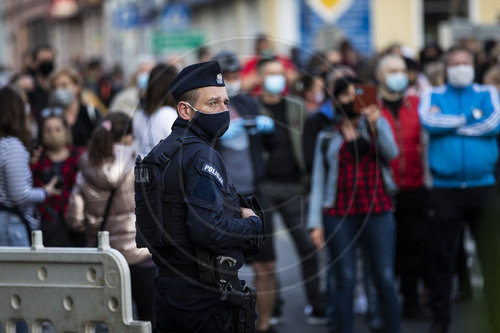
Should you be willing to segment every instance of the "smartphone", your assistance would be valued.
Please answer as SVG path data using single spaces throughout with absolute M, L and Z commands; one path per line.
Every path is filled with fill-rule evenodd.
M 367 84 L 368 85 L 356 85 L 354 107 L 354 111 L 359 113 L 362 109 L 373 104 L 378 105 L 377 94 L 377 89 L 375 85 L 371 85 Z

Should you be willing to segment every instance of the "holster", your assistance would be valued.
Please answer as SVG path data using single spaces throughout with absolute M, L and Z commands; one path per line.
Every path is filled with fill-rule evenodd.
M 245 281 L 239 280 L 236 264 L 236 260 L 230 257 L 219 256 L 213 260 L 213 276 L 215 284 L 218 288 L 221 294 L 221 300 L 226 302 L 232 307 L 232 316 L 231 331 L 237 333 L 255 333 L 256 307 L 256 289 L 245 285 Z
M 256 309 L 256 288 L 247 286 L 240 292 L 234 290 L 228 293 L 226 300 L 233 308 L 233 332 L 238 333 L 255 333 Z

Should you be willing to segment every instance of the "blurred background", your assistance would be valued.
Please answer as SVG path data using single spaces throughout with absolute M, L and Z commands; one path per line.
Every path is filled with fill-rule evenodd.
M 369 56 L 396 42 L 404 46 L 409 56 L 411 52 L 417 53 L 425 44 L 436 43 L 445 49 L 460 40 L 473 39 L 477 44 L 500 35 L 500 3 L 496 0 L 223 0 L 187 0 L 179 1 L 157 0 L 1 0 L 0 5 L 0 64 L 10 70 L 19 70 L 24 66 L 28 66 L 26 54 L 39 44 L 51 44 L 57 52 L 57 65 L 75 64 L 80 65 L 92 59 L 98 60 L 104 70 L 110 71 L 117 66 L 122 68 L 125 76 L 132 74 L 134 61 L 139 54 L 152 54 L 161 60 L 181 55 L 188 63 L 196 60 L 196 49 L 204 44 L 211 51 L 230 48 L 243 57 L 254 53 L 253 40 L 257 34 L 265 33 L 274 43 L 275 52 L 288 53 L 296 46 L 301 49 L 296 56 L 305 61 L 313 51 L 340 47 L 346 39 L 362 56 Z

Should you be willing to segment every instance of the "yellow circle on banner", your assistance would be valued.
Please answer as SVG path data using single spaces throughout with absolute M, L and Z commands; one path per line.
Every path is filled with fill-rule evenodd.
M 329 9 L 333 8 L 334 7 L 338 4 L 340 0 L 321 0 L 321 2 L 323 5 Z

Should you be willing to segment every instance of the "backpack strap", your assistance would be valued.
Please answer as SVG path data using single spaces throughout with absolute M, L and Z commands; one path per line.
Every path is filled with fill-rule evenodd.
M 95 107 L 93 105 L 89 104 L 86 105 L 87 113 L 89 118 L 93 124 L 96 122 L 96 116 Z
M 114 196 L 117 190 L 117 188 L 113 188 L 110 192 L 110 195 L 106 204 L 105 210 L 103 218 L 103 221 L 100 228 L 100 231 L 104 231 L 106 226 L 109 215 L 109 214 Z
M 171 145 L 167 147 L 167 149 L 160 154 L 158 158 L 163 167 L 166 168 L 168 167 L 173 157 L 174 157 L 181 147 L 185 147 L 186 146 L 194 143 L 201 142 L 199 139 L 193 136 L 194 137 L 180 137 Z

